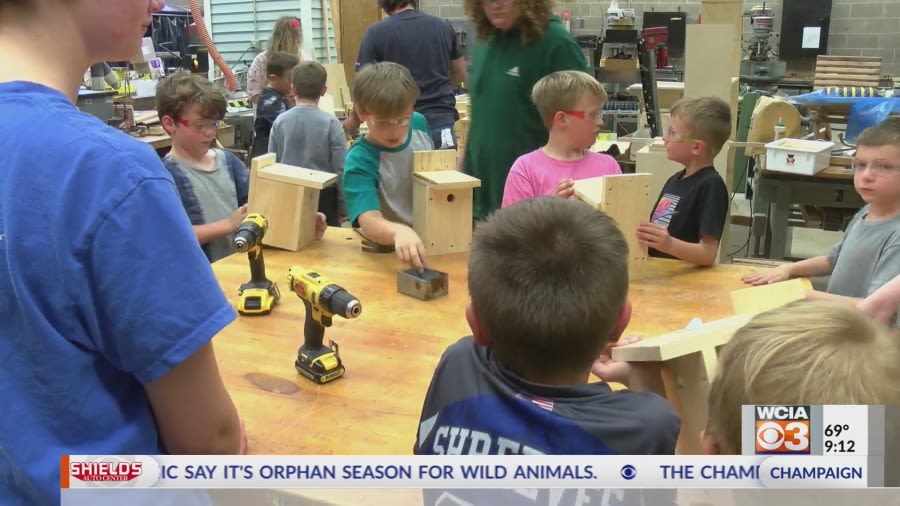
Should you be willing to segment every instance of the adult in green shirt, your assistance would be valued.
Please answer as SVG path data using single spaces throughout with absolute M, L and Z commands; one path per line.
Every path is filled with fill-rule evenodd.
M 547 143 L 548 133 L 531 98 L 532 87 L 541 77 L 560 70 L 590 71 L 580 48 L 558 18 L 553 16 L 550 0 L 465 0 L 465 9 L 476 29 L 479 41 L 472 51 L 472 66 L 468 84 L 471 101 L 470 124 L 464 158 L 464 172 L 480 179 L 481 187 L 475 189 L 473 214 L 476 219 L 483 220 L 501 206 L 503 190 L 509 170 L 516 158 Z

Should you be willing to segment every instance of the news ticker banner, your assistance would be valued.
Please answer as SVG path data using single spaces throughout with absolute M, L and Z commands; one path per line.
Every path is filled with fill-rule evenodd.
M 73 456 L 62 456 L 61 488 L 65 489 L 106 488 L 175 489 L 241 489 L 245 488 L 318 489 L 351 488 L 382 489 L 423 489 L 466 488 L 477 489 L 548 488 L 622 489 L 691 488 L 767 489 L 788 488 L 861 488 L 882 486 L 881 482 L 872 482 L 871 477 L 883 477 L 880 461 L 872 462 L 873 457 L 844 455 L 824 456 L 759 455 L 755 456 L 302 456 Z

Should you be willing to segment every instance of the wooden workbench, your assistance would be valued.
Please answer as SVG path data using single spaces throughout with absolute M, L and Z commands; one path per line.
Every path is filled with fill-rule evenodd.
M 224 381 L 247 426 L 251 454 L 411 454 L 422 403 L 435 366 L 445 347 L 470 333 L 463 313 L 467 302 L 467 253 L 432 258 L 432 267 L 449 273 L 449 296 L 425 302 L 396 293 L 396 273 L 404 268 L 393 254 L 361 253 L 359 237 L 349 229 L 330 228 L 323 240 L 299 252 L 265 249 L 267 276 L 280 286 L 282 301 L 268 317 L 240 317 L 213 340 Z M 728 264 L 703 269 L 675 260 L 650 259 L 645 279 L 632 284 L 630 296 L 635 309 L 627 333 L 651 336 L 683 328 L 696 316 L 706 321 L 732 315 L 729 292 L 744 286 L 739 278 L 751 268 Z M 286 287 L 285 275 L 292 264 L 315 269 L 359 298 L 363 307 L 361 316 L 353 321 L 334 317 L 334 326 L 326 330 L 326 339 L 336 339 L 347 370 L 345 377 L 320 387 L 298 375 L 293 364 L 303 339 L 304 308 L 301 300 Z M 213 268 L 229 300 L 235 305 L 239 285 L 250 278 L 247 256 L 236 254 L 214 263 Z

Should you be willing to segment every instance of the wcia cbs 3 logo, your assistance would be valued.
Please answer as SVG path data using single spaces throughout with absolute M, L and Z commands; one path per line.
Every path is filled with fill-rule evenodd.
M 811 450 L 810 437 L 810 406 L 755 406 L 755 454 L 810 454 Z

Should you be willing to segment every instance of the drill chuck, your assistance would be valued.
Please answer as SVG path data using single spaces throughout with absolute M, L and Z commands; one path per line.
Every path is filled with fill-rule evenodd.
M 261 214 L 252 214 L 247 216 L 234 233 L 233 246 L 237 252 L 245 252 L 257 245 L 261 243 L 262 239 L 265 234 L 268 224 L 267 220 Z
M 335 284 L 328 284 L 322 291 L 319 297 L 321 305 L 326 308 L 326 311 L 343 317 L 349 319 L 358 317 L 361 313 L 362 308 L 359 300 L 344 289 Z

